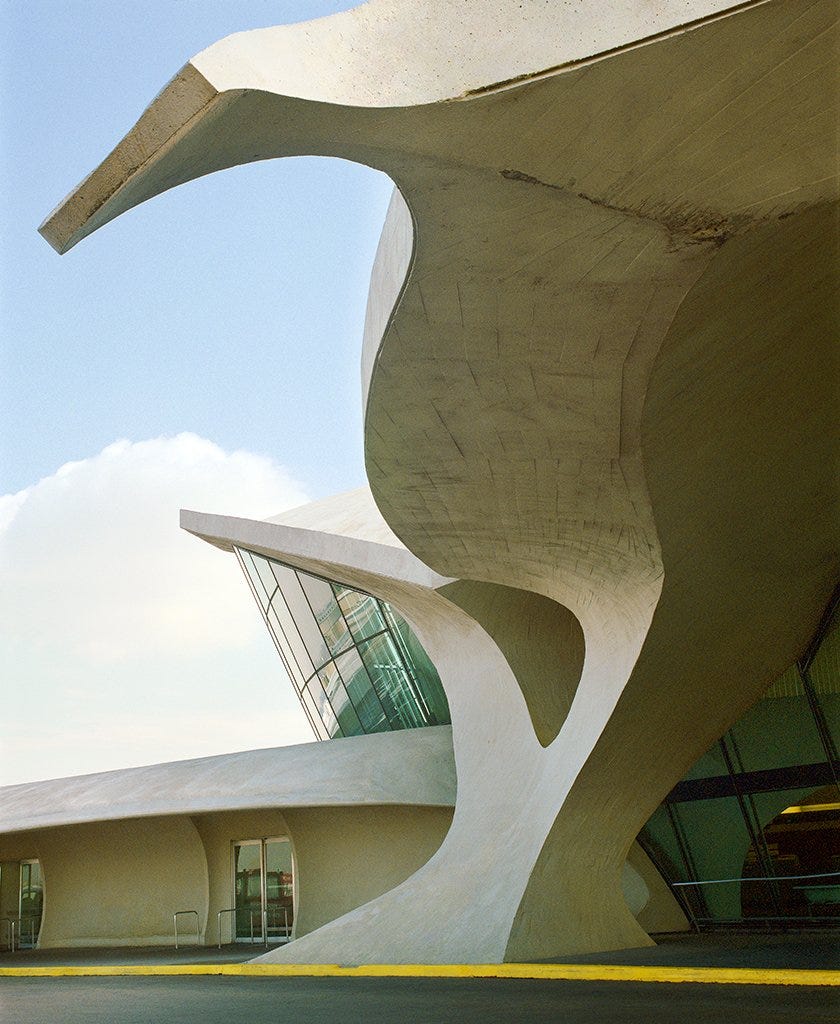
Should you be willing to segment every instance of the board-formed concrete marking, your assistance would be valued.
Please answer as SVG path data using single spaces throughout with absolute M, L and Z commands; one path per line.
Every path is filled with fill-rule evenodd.
M 452 712 L 457 798 L 452 828 L 432 859 L 403 884 L 262 959 L 271 962 L 488 962 L 529 960 L 650 943 L 624 895 L 622 871 L 637 832 L 680 776 L 799 655 L 819 620 L 838 575 L 833 380 L 838 178 L 835 147 L 837 5 L 831 0 L 664 0 L 658 3 L 552 5 L 542 2 L 373 0 L 360 8 L 319 21 L 237 34 L 200 53 L 177 74 L 114 151 L 43 225 L 42 232 L 62 252 L 123 211 L 194 177 L 248 161 L 306 153 L 344 157 L 384 170 L 397 184 L 372 275 L 362 361 L 367 473 L 378 510 L 375 538 L 314 518 L 311 524 L 184 523 L 214 543 L 249 542 L 393 600 L 412 620 L 438 666 Z M 554 660 L 557 692 L 539 685 Z

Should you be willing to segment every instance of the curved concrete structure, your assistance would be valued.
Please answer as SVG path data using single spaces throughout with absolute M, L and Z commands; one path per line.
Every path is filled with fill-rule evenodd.
M 272 960 L 382 962 L 427 960 L 492 962 L 502 959 L 513 917 L 545 835 L 563 800 L 555 791 L 557 777 L 545 770 L 546 743 L 537 738 L 549 716 L 564 718 L 577 676 L 559 688 L 558 665 L 546 680 L 550 652 L 566 656 L 579 676 L 583 650 L 580 626 L 562 606 L 533 594 L 437 577 L 404 548 L 383 523 L 365 489 L 307 506 L 264 522 L 182 511 L 182 527 L 225 550 L 238 546 L 377 595 L 395 606 L 412 624 L 437 668 L 448 696 L 452 722 L 458 790 L 453 824 L 436 854 L 403 884 L 292 945 L 266 955 Z M 648 911 L 658 930 L 685 926 L 685 918 L 641 851 L 636 847 L 629 866 L 619 865 L 618 893 L 639 942 L 647 938 L 636 923 L 636 913 L 656 899 Z M 636 870 L 641 865 L 647 881 Z
M 139 817 L 228 812 L 269 807 L 326 807 L 387 805 L 452 806 L 456 797 L 449 726 L 441 726 L 399 734 L 388 733 L 349 738 L 347 743 L 322 745 L 315 743 L 257 750 L 0 788 L 0 819 L 3 833 Z
M 294 934 L 300 936 L 400 884 L 431 857 L 450 826 L 455 793 L 450 727 L 440 727 L 351 738 L 339 743 L 311 744 L 233 754 L 8 787 L 0 790 L 0 862 L 15 868 L 22 859 L 39 860 L 46 894 L 39 943 L 42 948 L 72 946 L 169 945 L 173 940 L 173 913 L 181 908 L 197 910 L 200 937 L 210 945 L 218 941 L 218 912 L 231 906 L 231 842 L 256 836 L 289 836 L 294 854 L 297 917 Z M 16 916 L 15 893 L 5 893 L 4 915 Z M 189 942 L 194 941 L 194 920 L 181 920 Z M 222 937 L 227 942 L 230 920 L 223 918 Z
M 745 3 L 582 4 L 557 10 L 541 3 L 405 4 L 376 0 L 352 12 L 307 25 L 240 34 L 211 47 L 185 66 L 111 155 L 42 227 L 60 252 L 128 208 L 176 184 L 231 164 L 299 153 L 337 154 L 389 172 L 402 194 L 391 206 L 373 276 L 363 360 L 366 458 L 372 493 L 387 524 L 373 543 L 310 523 L 313 529 L 186 515 L 184 526 L 221 545 L 240 544 L 384 596 L 416 625 L 448 691 L 459 793 L 452 827 L 438 853 L 407 882 L 271 957 L 326 961 L 522 959 L 648 942 L 622 894 L 621 870 L 637 831 L 681 774 L 802 650 L 819 620 L 837 575 L 832 376 L 836 256 L 836 5 L 827 0 Z M 444 932 L 427 915 L 431 897 L 452 908 Z

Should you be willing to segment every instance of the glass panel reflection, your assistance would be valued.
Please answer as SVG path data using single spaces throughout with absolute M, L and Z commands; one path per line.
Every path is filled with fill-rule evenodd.
M 762 769 L 825 761 L 826 757 L 812 713 L 803 690 L 800 696 L 764 697 L 733 726 L 729 734 L 735 753 L 739 770 L 747 772 Z
M 299 695 L 308 717 L 314 729 L 317 739 L 322 740 L 332 738 L 321 719 L 314 701 L 305 684 Z
M 259 842 L 234 843 L 234 882 L 235 934 L 236 940 L 258 941 L 262 935 L 261 912 L 262 905 L 261 888 L 261 859 Z
M 21 861 L 20 868 L 19 912 L 18 939 L 21 948 L 33 948 L 37 945 L 41 922 L 43 906 L 43 885 L 39 860 Z
M 265 595 L 267 600 L 270 600 L 277 588 L 277 584 L 274 578 L 267 560 L 257 555 L 252 555 L 252 562 L 258 582 L 258 591 L 260 588 Z
M 422 726 L 427 715 L 425 704 L 413 688 L 391 635 L 385 632 L 359 645 L 359 650 L 381 703 L 392 728 L 412 728 Z
M 386 629 L 386 623 L 381 613 L 377 600 L 365 594 L 334 584 L 334 588 L 337 598 L 353 636 L 356 641 L 362 640 Z
M 353 704 L 363 728 L 366 733 L 385 731 L 389 728 L 387 717 L 378 696 L 357 650 L 354 649 L 336 658 L 336 665 L 340 672 L 347 692 Z
M 306 687 L 313 699 L 318 713 L 330 737 L 340 736 L 340 728 L 329 700 L 318 677 L 314 676 L 307 682 Z
M 290 941 L 294 922 L 294 890 L 291 845 L 287 838 L 271 838 L 233 842 L 234 924 L 234 940 L 239 942 L 268 944 Z
M 334 713 L 340 725 L 342 734 L 346 736 L 359 735 L 364 732 L 358 716 L 350 700 L 335 663 L 331 663 L 318 673 L 324 690 L 330 702 Z
M 416 681 L 423 696 L 427 710 L 429 724 L 447 723 L 450 721 L 448 704 L 438 673 L 418 638 L 405 619 L 391 607 L 383 602 L 382 605 L 393 635 L 400 649 L 409 672 Z
M 237 551 L 241 566 L 251 586 L 255 597 L 260 607 L 264 610 L 268 606 L 269 598 L 265 591 L 265 587 L 256 568 L 252 554 L 247 551 Z
M 293 896 L 293 882 L 291 848 L 289 841 L 284 839 L 268 839 L 265 843 L 266 937 L 267 942 L 289 941 L 291 937 L 294 919 Z
M 352 645 L 352 639 L 340 608 L 336 600 L 331 586 L 326 581 L 298 572 L 297 576 L 308 599 L 317 624 L 332 654 L 336 654 Z
M 840 629 L 835 612 L 832 620 L 827 616 L 805 659 L 782 674 L 759 700 L 685 775 L 644 827 L 638 838 L 700 929 L 752 925 L 759 927 L 840 927 L 840 785 L 832 730 L 837 728 L 835 697 L 840 696 Z
M 314 673 L 315 669 L 306 647 L 289 613 L 282 594 L 278 591 L 266 615 L 269 627 L 278 642 L 291 657 L 298 674 L 297 687 Z
M 330 657 L 324 638 L 313 616 L 311 609 L 298 579 L 298 575 L 294 570 L 276 563 L 272 563 L 273 570 L 289 612 L 305 645 L 312 663 L 317 668 L 326 663 Z
M 409 624 L 385 602 L 355 589 L 311 575 L 249 551 L 236 549 L 238 557 L 261 602 L 265 619 L 318 738 L 329 738 L 389 730 L 449 723 L 449 707 L 437 673 Z M 267 587 L 274 592 L 270 607 L 265 596 Z

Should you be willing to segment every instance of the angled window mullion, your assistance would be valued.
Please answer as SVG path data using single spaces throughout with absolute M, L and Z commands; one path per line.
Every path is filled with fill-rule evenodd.
M 272 600 L 277 588 L 277 582 L 271 570 L 271 560 L 263 556 L 256 554 L 253 552 L 249 552 L 257 576 L 261 585 L 265 591 L 269 602 Z M 258 560 L 266 566 L 270 577 L 273 584 L 273 588 L 267 585 L 260 568 L 260 564 L 258 564 Z
M 353 735 L 364 734 L 365 731 L 355 707 L 345 686 L 338 668 L 334 661 L 330 663 L 317 673 L 327 698 L 330 702 L 334 714 L 345 735 Z M 350 725 L 354 731 L 348 732 L 342 720 L 345 711 L 350 711 Z M 331 669 L 335 674 L 335 680 L 330 682 L 329 688 L 325 679 Z M 341 711 L 337 710 L 335 696 L 344 700 Z
M 336 658 L 335 664 L 351 703 L 364 729 L 364 722 L 361 705 L 354 700 L 353 689 L 350 684 L 358 673 L 358 668 L 349 679 L 340 663 L 342 659 L 346 662 L 348 654 L 355 653 L 359 661 L 359 666 L 367 679 L 369 692 L 372 693 L 386 726 L 390 730 L 390 720 L 382 703 L 380 696 L 373 683 L 357 647 L 354 646 L 351 650 L 344 652 L 342 656 Z M 369 731 L 365 727 L 365 732 Z
M 744 791 L 743 780 L 743 762 L 734 735 L 731 730 L 719 740 L 725 762 L 733 780 L 736 797 L 747 832 L 765 877 L 774 878 L 776 873 L 773 861 L 769 851 L 763 829 L 757 815 L 754 803 L 749 793 Z M 782 916 L 782 909 L 780 905 L 778 885 L 774 883 L 768 883 L 768 888 L 776 916 Z M 733 763 L 733 754 L 741 769 L 740 773 L 736 772 Z M 731 743 L 732 755 L 728 749 Z
M 274 599 L 280 587 L 276 587 L 274 592 L 266 607 L 255 590 L 255 585 L 244 561 L 243 553 L 236 547 L 235 552 L 240 561 L 245 576 L 265 623 L 273 643 L 309 723 L 315 735 L 320 738 L 320 732 L 308 708 L 302 698 L 301 692 L 306 683 L 306 676 L 298 664 L 297 659 L 285 633 L 280 619 L 273 607 Z M 273 610 L 283 641 L 277 636 L 275 627 L 268 614 L 269 610 Z M 288 656 L 283 647 L 283 642 L 288 649 Z M 244 554 L 251 556 L 250 552 L 245 549 Z M 294 662 L 294 670 L 289 658 Z M 262 589 L 266 590 L 263 584 Z
M 259 606 L 264 609 L 270 604 L 271 598 L 267 595 L 264 583 L 258 571 L 254 562 L 252 553 L 246 549 L 242 549 L 234 548 L 240 562 L 240 565 L 252 591 L 254 597 Z M 259 584 L 259 590 L 257 590 L 257 580 Z M 246 564 L 245 556 L 249 557 Z
M 391 635 L 412 692 L 424 716 L 428 720 L 431 716 L 431 712 L 412 669 L 406 650 L 404 641 L 400 633 L 399 628 L 389 607 L 377 600 L 381 607 L 381 613 Z
M 838 760 L 838 753 L 832 737 L 818 696 L 812 682 L 808 669 L 797 664 L 797 671 L 803 686 L 812 716 L 834 778 L 835 785 L 840 792 L 840 764 Z
M 308 687 L 308 681 L 302 689 L 300 695 L 301 701 L 304 705 L 310 717 L 315 724 L 315 728 L 316 734 L 320 740 L 326 740 L 331 738 L 327 728 L 321 717 L 314 699 Z
M 307 686 L 320 715 L 322 708 L 319 697 L 323 695 L 323 710 L 329 710 L 335 724 L 336 732 L 329 735 L 333 738 L 343 737 L 344 734 L 331 702 L 321 681 L 317 674 L 307 681 Z M 330 725 L 328 720 L 324 720 L 323 715 L 321 717 L 328 732 L 330 732 Z
M 283 604 L 286 609 L 288 618 L 292 624 L 300 641 L 301 645 L 313 667 L 313 673 L 306 672 L 302 672 L 302 677 L 308 680 L 314 672 L 317 672 L 317 667 L 315 661 L 303 635 L 282 588 L 279 584 L 275 593 L 275 598 L 279 597 L 283 602 Z

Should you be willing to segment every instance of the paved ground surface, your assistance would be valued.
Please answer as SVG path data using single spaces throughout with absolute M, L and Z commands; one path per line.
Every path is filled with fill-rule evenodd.
M 546 962 L 701 967 L 736 967 L 840 970 L 840 929 L 833 934 L 822 932 L 766 935 L 756 934 L 694 934 L 659 936 L 657 946 L 582 956 L 569 956 Z M 263 946 L 228 946 L 222 948 L 186 946 L 176 951 L 173 946 L 136 948 L 21 950 L 14 953 L 0 952 L 0 967 L 65 965 L 235 963 L 244 962 L 264 952 Z
M 840 970 L 840 929 L 832 933 L 822 932 L 778 934 L 742 933 L 697 935 L 690 933 L 657 937 L 657 946 L 580 956 L 562 957 L 563 963 L 620 964 L 662 966 L 779 968 Z
M 226 1024 L 239 1020 L 252 1024 L 444 1024 L 543 1024 L 731 1024 L 840 1024 L 840 989 L 762 985 L 486 979 L 376 978 L 336 978 L 170 977 L 0 977 L 0 1021 L 21 1024 L 89 1024 L 114 1021 L 123 1024 Z M 840 969 L 840 936 L 814 935 L 664 937 L 657 947 L 589 957 L 564 958 L 564 962 L 683 966 Z M 23 951 L 0 954 L 0 966 L 237 963 L 254 956 L 254 948 L 163 948 Z
M 74 948 L 36 950 L 23 949 L 10 953 L 6 951 L 0 952 L 0 967 L 31 967 L 61 965 L 109 965 L 242 963 L 266 952 L 263 946 L 226 945 L 220 950 L 216 947 L 182 947 L 176 951 L 173 946 L 157 947 L 140 947 Z
M 395 1024 L 506 1024 L 556 1022 L 567 1024 L 766 1024 L 836 1024 L 840 1016 L 840 999 L 835 990 L 765 986 L 612 983 L 551 981 L 331 978 L 94 978 L 0 979 L 0 1019 L 21 1024 L 88 1024 L 114 1021 L 123 1024 L 154 1024 L 158 1022 L 185 1024 L 227 1024 L 241 1020 L 252 1024 Z

